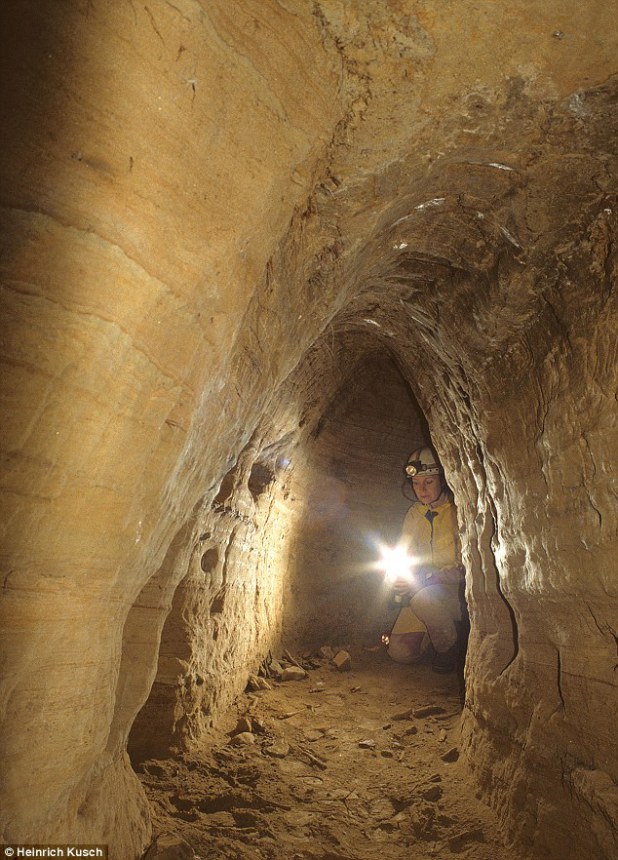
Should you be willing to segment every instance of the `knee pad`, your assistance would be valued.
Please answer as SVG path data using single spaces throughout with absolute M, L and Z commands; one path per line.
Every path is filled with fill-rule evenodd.
M 426 632 L 414 632 L 391 635 L 387 652 L 390 658 L 399 663 L 407 664 L 411 664 L 419 662 L 425 653 L 429 645 L 429 638 Z

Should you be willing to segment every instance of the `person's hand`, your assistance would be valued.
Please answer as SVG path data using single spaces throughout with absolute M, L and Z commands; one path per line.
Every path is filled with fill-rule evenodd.
M 411 584 L 410 580 L 402 578 L 397 578 L 392 584 L 394 591 L 398 594 L 402 594 L 406 592 L 411 590 Z

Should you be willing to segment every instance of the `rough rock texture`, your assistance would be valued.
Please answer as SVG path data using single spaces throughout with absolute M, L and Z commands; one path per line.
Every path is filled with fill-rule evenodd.
M 127 739 L 135 756 L 196 743 L 289 625 L 312 618 L 287 605 L 290 592 L 310 594 L 312 535 L 305 518 L 311 485 L 342 489 L 332 457 L 355 446 L 360 462 L 392 468 L 422 424 L 412 418 L 419 403 L 458 497 L 472 624 L 464 721 L 467 757 L 487 800 L 500 811 L 505 837 L 550 859 L 609 858 L 615 850 L 616 819 L 616 451 L 616 43 L 612 4 L 521 0 L 505 5 L 427 0 L 275 0 L 57 3 L 51 0 L 8 0 L 2 6 L 2 254 L 3 540 L 2 563 L 2 839 L 109 842 L 118 857 L 136 857 L 149 840 L 148 807 L 126 757 Z M 353 368 L 376 366 L 376 376 L 359 394 L 383 384 L 397 399 L 390 431 L 387 411 L 333 406 Z M 330 531 L 334 599 L 340 596 L 347 573 L 333 561 L 345 551 L 335 528 Z M 383 504 L 391 478 L 382 473 L 375 492 L 375 522 L 389 530 Z M 353 516 L 361 517 L 366 490 L 359 490 Z
M 189 844 L 199 859 L 214 860 L 218 858 L 288 860 L 292 857 L 351 858 L 358 860 L 433 860 L 437 857 L 458 857 L 464 860 L 521 860 L 519 851 L 504 846 L 492 811 L 471 791 L 466 765 L 459 753 L 461 703 L 455 674 L 437 679 L 429 664 L 411 667 L 392 663 L 383 648 L 353 650 L 351 671 L 338 671 L 329 660 L 315 658 L 305 682 L 277 684 L 259 696 L 241 696 L 220 727 L 207 732 L 208 743 L 169 760 L 146 760 L 138 769 L 152 807 L 155 831 L 168 836 L 156 842 L 177 846 Z M 234 734 L 242 723 L 259 727 L 259 732 Z M 185 854 L 177 847 L 177 860 L 184 860 Z

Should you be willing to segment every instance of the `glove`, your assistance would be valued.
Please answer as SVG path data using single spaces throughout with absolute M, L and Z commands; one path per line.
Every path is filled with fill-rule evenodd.
M 408 604 L 411 596 L 410 590 L 400 591 L 391 590 L 387 606 L 390 609 L 400 609 Z

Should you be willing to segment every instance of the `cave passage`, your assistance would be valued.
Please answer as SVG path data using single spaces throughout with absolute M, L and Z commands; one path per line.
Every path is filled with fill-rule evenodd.
M 618 33 L 612 4 L 597 0 L 509 0 L 509 4 L 457 0 L 154 0 L 149 2 L 6 0 L 1 4 L 0 314 L 0 534 L 0 843 L 108 845 L 110 860 L 138 860 L 167 829 L 188 845 L 155 845 L 148 860 L 183 856 L 369 858 L 411 854 L 542 860 L 613 860 L 618 854 L 617 642 L 618 251 Z M 456 674 L 437 681 L 428 664 L 406 667 L 389 662 L 379 641 L 394 619 L 381 581 L 372 568 L 377 544 L 396 541 L 409 502 L 399 490 L 409 452 L 432 441 L 456 500 L 470 622 L 464 697 Z M 285 653 L 309 665 L 306 677 L 247 692 L 248 680 Z M 319 649 L 350 648 L 352 671 L 340 673 Z
M 411 452 L 431 441 L 426 419 L 394 356 L 376 340 L 355 334 L 350 338 L 341 338 L 337 349 L 328 353 L 337 364 L 336 384 L 324 392 L 322 376 L 316 372 L 306 384 L 323 407 L 301 437 L 294 435 L 266 445 L 250 444 L 245 455 L 226 473 L 207 511 L 201 515 L 197 546 L 174 595 L 162 630 L 157 673 L 149 698 L 135 720 L 129 738 L 129 750 L 134 762 L 191 744 L 233 699 L 234 687 L 226 684 L 222 651 L 240 649 L 247 666 L 252 666 L 280 642 L 293 649 L 319 648 L 322 644 L 373 646 L 390 630 L 398 613 L 389 603 L 390 591 L 376 567 L 380 544 L 393 545 L 400 536 L 403 519 L 414 498 L 402 472 Z M 260 650 L 258 632 L 252 627 L 259 620 L 235 615 L 234 605 L 248 588 L 255 590 L 256 607 L 269 619 L 280 613 L 279 626 Z M 137 614 L 149 598 L 140 595 L 136 604 Z M 126 671 L 134 675 L 139 664 L 132 662 Z M 185 552 L 186 537 L 174 543 Z
M 386 607 L 388 592 L 374 566 L 381 544 L 392 545 L 399 539 L 403 518 L 413 499 L 404 482 L 403 468 L 412 451 L 430 442 L 428 425 L 409 384 L 405 380 L 392 356 L 370 338 L 356 336 L 340 358 L 344 371 L 342 381 L 325 406 L 300 455 L 302 468 L 300 480 L 293 485 L 298 488 L 300 513 L 284 610 L 284 639 L 290 643 L 316 647 L 325 642 L 371 644 L 392 622 Z
M 460 720 L 464 694 L 463 653 L 457 671 L 445 678 L 432 674 L 430 652 L 415 666 L 395 664 L 389 657 L 381 637 L 391 629 L 399 611 L 388 602 L 390 591 L 374 564 L 380 543 L 396 543 L 412 494 L 403 480 L 403 466 L 413 450 L 431 441 L 426 419 L 391 353 L 355 338 L 353 344 L 366 346 L 356 356 L 347 349 L 342 380 L 306 440 L 304 450 L 286 454 L 284 475 L 277 474 L 281 451 L 267 464 L 258 458 L 248 471 L 247 488 L 253 504 L 261 497 L 271 512 L 258 539 L 267 542 L 273 533 L 270 517 L 275 517 L 279 535 L 281 510 L 273 507 L 276 497 L 287 495 L 290 518 L 297 507 L 296 534 L 280 564 L 289 571 L 280 653 L 254 656 L 255 674 L 248 675 L 247 688 L 195 743 L 190 743 L 190 719 L 165 740 L 165 671 L 169 655 L 179 656 L 179 626 L 187 625 L 186 604 L 176 598 L 162 636 L 166 648 L 150 699 L 135 723 L 128 747 L 154 810 L 155 838 L 149 856 L 165 856 L 165 850 L 203 858 L 379 858 L 435 857 L 446 851 L 481 860 L 512 856 L 504 847 L 494 814 L 474 796 L 474 785 L 459 764 Z M 225 520 L 234 496 L 234 473 L 229 473 L 213 501 L 214 513 Z M 220 549 L 212 546 L 201 555 L 200 570 L 209 574 L 220 564 Z M 225 589 L 218 589 L 209 607 L 210 615 L 223 612 Z M 199 635 L 203 652 L 213 652 L 204 625 Z M 300 481 L 294 474 L 294 459 L 302 464 Z M 241 620 L 234 635 L 243 636 Z

